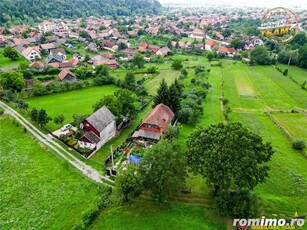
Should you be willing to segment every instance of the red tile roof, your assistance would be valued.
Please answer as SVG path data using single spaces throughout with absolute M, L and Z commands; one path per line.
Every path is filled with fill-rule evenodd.
M 59 79 L 63 80 L 66 76 L 68 74 L 69 74 L 75 77 L 75 75 L 73 73 L 66 69 L 64 69 L 57 75 L 57 79 Z
M 213 46 L 218 46 L 218 42 L 211 40 L 207 40 L 206 43 L 206 45 Z
M 174 114 L 171 109 L 167 106 L 163 104 L 159 104 L 149 113 L 143 123 L 155 125 L 159 126 L 161 128 L 162 132 L 164 132 L 174 116 Z
M 221 46 L 218 51 L 219 52 L 223 53 L 227 53 L 228 51 L 229 50 L 225 47 Z

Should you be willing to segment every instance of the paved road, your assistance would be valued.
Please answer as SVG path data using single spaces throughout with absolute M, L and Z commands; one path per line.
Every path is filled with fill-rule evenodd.
M 106 177 L 101 175 L 97 170 L 93 169 L 93 168 L 77 158 L 67 151 L 60 145 L 56 142 L 54 141 L 52 137 L 43 133 L 28 121 L 21 115 L 16 111 L 4 103 L 0 101 L 0 107 L 4 108 L 6 114 L 10 114 L 11 115 L 22 125 L 27 129 L 27 132 L 31 133 L 37 140 L 43 144 L 53 151 L 65 160 L 84 174 L 84 175 L 97 182 L 110 186 L 101 180 L 103 179 L 110 182 L 112 185 L 113 181 Z

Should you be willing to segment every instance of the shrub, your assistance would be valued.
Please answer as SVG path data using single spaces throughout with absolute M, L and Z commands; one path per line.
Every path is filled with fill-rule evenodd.
M 283 75 L 286 76 L 288 75 L 288 69 L 286 69 L 283 71 Z
M 61 70 L 59 68 L 49 67 L 48 66 L 47 72 L 46 70 L 47 74 L 52 74 L 50 75 L 56 74 L 56 75 L 60 73 Z
M 303 150 L 306 148 L 306 144 L 304 140 L 294 140 L 293 143 L 293 148 L 296 150 L 302 151 Z
M 97 206 L 93 206 L 84 212 L 83 213 L 83 222 L 85 226 L 89 226 L 98 215 L 99 213 L 99 208 Z
M 98 77 L 94 78 L 94 84 L 97 85 L 113 84 L 115 81 L 113 77 L 109 76 L 110 77 L 104 76 L 100 76 L 102 77 Z
M 188 74 L 187 68 L 183 68 L 181 71 L 181 75 L 184 77 L 186 77 Z
M 4 113 L 4 109 L 0 107 L 0 115 L 3 115 Z
M 247 190 L 242 190 L 238 191 L 220 191 L 216 198 L 216 204 L 217 208 L 222 215 L 228 216 L 232 216 L 242 218 L 248 218 L 257 216 L 260 214 L 261 206 L 261 202 L 260 198 L 256 195 Z
M 79 221 L 74 227 L 74 230 L 85 230 L 86 228 L 85 223 L 84 225 L 83 221 Z
M 180 110 L 179 109 L 178 115 L 178 119 L 180 122 L 187 123 L 189 122 L 190 117 L 192 117 L 193 113 L 192 109 L 190 108 L 184 108 Z
M 147 73 L 149 73 L 153 74 L 158 72 L 158 68 L 154 66 L 149 67 L 147 69 Z

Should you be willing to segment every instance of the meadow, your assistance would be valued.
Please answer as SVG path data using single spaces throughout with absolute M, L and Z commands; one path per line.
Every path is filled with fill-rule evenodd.
M 225 82 L 225 86 L 224 90 L 226 99 L 227 97 L 230 101 L 231 108 L 262 110 L 266 109 L 269 110 L 287 110 L 297 108 L 307 108 L 307 102 L 306 91 L 303 90 L 296 84 L 288 78 L 280 73 L 270 66 L 254 66 L 250 67 L 240 63 L 235 64 L 228 61 L 224 63 L 223 73 Z
M 283 64 L 278 64 L 277 66 L 283 70 L 288 69 L 288 76 L 293 78 L 295 80 L 300 84 L 301 84 L 305 81 L 307 81 L 307 70 L 305 69 L 300 68 L 296 66 L 290 66 Z
M 149 94 L 151 95 L 155 95 L 161 81 L 163 80 L 164 78 L 168 85 L 169 85 L 177 78 L 179 77 L 180 73 L 180 71 L 177 71 L 170 68 L 170 69 L 167 70 L 161 69 L 159 75 L 154 78 L 149 80 L 150 81 L 145 82 L 145 85 L 144 85 L 147 89 Z
M 0 196 L 0 229 L 72 229 L 76 222 L 80 220 L 83 211 L 87 209 L 92 203 L 96 202 L 99 196 L 99 186 L 86 178 L 82 175 L 74 170 L 68 163 L 58 158 L 35 141 L 20 127 L 13 125 L 11 121 L 0 117 L 0 156 L 1 185 Z
M 10 59 L 3 56 L 3 52 L 4 48 L 0 48 L 0 68 L 17 67 L 18 67 L 20 63 L 26 61 L 27 63 L 27 61 L 23 56 L 19 54 L 19 59 L 15 61 L 13 61 Z
M 290 133 L 290 135 L 296 139 L 304 139 L 307 143 L 307 115 L 299 113 L 290 113 L 292 114 L 286 113 L 275 113 L 271 115 L 277 120 L 277 122 L 280 124 Z
M 157 205 L 149 201 L 138 200 L 129 206 L 113 207 L 107 209 L 103 212 L 89 229 L 93 230 L 100 229 L 146 229 L 150 230 L 159 229 L 192 229 L 215 230 L 222 230 L 227 228 L 223 218 L 220 217 L 216 212 L 205 207 L 197 206 L 186 204 L 171 203 L 165 207 Z
M 297 210 L 300 215 L 306 215 L 307 205 L 307 167 L 306 169 L 307 160 L 301 153 L 293 150 L 291 141 L 278 129 L 264 113 L 254 112 L 231 113 L 231 122 L 241 122 L 251 130 L 256 133 L 262 136 L 265 142 L 271 142 L 275 152 L 269 164 L 270 168 L 269 177 L 264 184 L 261 184 L 256 187 L 255 192 L 258 193 L 263 200 L 263 205 L 266 216 L 271 216 L 276 213 L 279 217 L 292 217 Z
M 43 96 L 30 98 L 26 100 L 29 104 L 30 107 L 34 107 L 40 109 L 45 109 L 50 117 L 54 118 L 56 116 L 62 113 L 65 117 L 64 123 L 69 123 L 73 121 L 72 114 L 86 114 L 90 115 L 93 111 L 93 107 L 92 106 L 104 96 L 107 95 L 112 95 L 117 88 L 116 86 L 112 85 L 106 85 L 104 86 L 98 86 L 81 89 L 67 92 L 59 93 Z M 47 126 L 53 131 L 60 127 L 62 125 L 55 124 L 52 120 Z

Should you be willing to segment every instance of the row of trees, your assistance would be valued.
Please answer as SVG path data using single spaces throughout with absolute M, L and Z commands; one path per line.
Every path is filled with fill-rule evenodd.
M 115 2 L 110 0 L 98 1 L 89 1 L 75 0 L 77 1 L 68 0 L 64 2 L 58 1 L 50 1 L 42 0 L 39 5 L 31 0 L 18 0 L 14 1 L 4 0 L 0 2 L 0 7 L 3 13 L 0 16 L 0 24 L 11 22 L 14 20 L 27 21 L 31 22 L 38 21 L 44 18 L 73 18 L 75 19 L 85 17 L 94 16 L 99 17 L 105 15 L 122 15 L 126 16 L 130 15 L 157 14 L 161 8 L 161 4 L 157 1 L 150 1 L 146 0 L 142 1 L 135 1 L 135 0 L 127 2 L 120 0 Z
M 257 185 L 264 182 L 268 176 L 269 168 L 267 164 L 270 160 L 274 152 L 270 143 L 264 143 L 261 137 L 245 128 L 241 123 L 234 123 L 226 124 L 221 123 L 205 128 L 199 128 L 189 136 L 186 145 L 186 152 L 180 145 L 177 138 L 173 136 L 169 139 L 165 139 L 146 151 L 138 168 L 130 166 L 116 178 L 114 191 L 112 195 L 113 202 L 121 204 L 133 201 L 137 197 L 145 190 L 152 192 L 154 200 L 162 202 L 166 201 L 185 187 L 185 182 L 189 173 L 197 174 L 201 175 L 205 178 L 205 182 L 213 189 L 213 195 L 216 201 L 216 205 L 219 211 L 225 215 L 231 215 L 236 217 L 245 218 L 258 215 L 260 210 L 260 202 L 259 197 L 252 192 Z
M 188 123 L 192 124 L 197 122 L 199 118 L 203 113 L 203 108 L 202 104 L 207 94 L 207 90 L 212 86 L 208 82 L 208 77 L 207 75 L 210 71 L 210 69 L 207 69 L 203 66 L 196 66 L 195 71 L 195 77 L 191 79 L 191 84 L 192 88 L 190 90 L 183 93 L 182 107 L 178 114 L 178 118 L 180 122 L 184 123 Z M 186 77 L 188 73 L 186 69 L 183 69 L 181 73 L 182 75 L 182 79 Z

